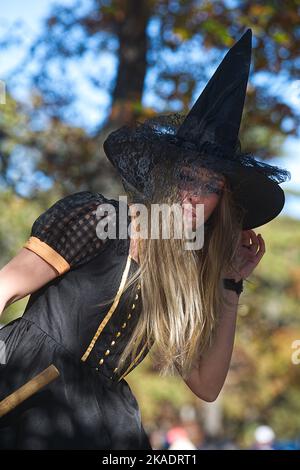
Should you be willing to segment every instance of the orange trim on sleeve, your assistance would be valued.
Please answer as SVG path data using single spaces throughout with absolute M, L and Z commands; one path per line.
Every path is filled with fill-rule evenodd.
M 58 253 L 50 246 L 46 243 L 42 241 L 38 238 L 32 235 L 23 246 L 24 247 L 34 252 L 42 258 L 56 269 L 60 275 L 69 270 L 71 265 Z

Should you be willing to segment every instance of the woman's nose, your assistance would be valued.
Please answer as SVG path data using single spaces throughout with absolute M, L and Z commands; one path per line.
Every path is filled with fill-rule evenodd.
M 203 201 L 203 196 L 199 194 L 186 191 L 183 195 L 183 202 L 192 204 L 193 205 L 194 205 L 198 203 L 202 203 Z
M 189 197 L 189 202 L 194 205 L 198 203 L 204 202 L 203 201 L 203 197 L 201 195 L 197 194 L 191 194 Z

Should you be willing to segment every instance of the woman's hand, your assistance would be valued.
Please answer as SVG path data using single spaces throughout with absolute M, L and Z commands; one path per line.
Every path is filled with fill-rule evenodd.
M 236 257 L 233 263 L 233 271 L 225 273 L 225 278 L 234 278 L 236 282 L 241 279 L 245 279 L 252 273 L 255 268 L 259 263 L 265 253 L 265 243 L 260 233 L 257 236 L 253 230 L 246 230 L 241 232 L 240 246 L 237 251 Z

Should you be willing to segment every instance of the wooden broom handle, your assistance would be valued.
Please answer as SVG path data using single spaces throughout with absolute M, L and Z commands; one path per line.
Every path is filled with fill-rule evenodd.
M 14 392 L 1 401 L 0 402 L 0 418 L 12 410 L 20 404 L 25 400 L 37 392 L 57 378 L 60 374 L 57 368 L 52 364 L 22 386 Z

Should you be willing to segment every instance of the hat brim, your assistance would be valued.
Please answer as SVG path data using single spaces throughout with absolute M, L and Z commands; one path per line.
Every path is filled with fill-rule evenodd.
M 234 196 L 238 204 L 242 206 L 246 211 L 244 218 L 243 230 L 249 230 L 266 224 L 279 215 L 283 208 L 285 203 L 285 194 L 279 184 L 271 180 L 255 169 L 240 167 L 235 174 L 229 177 L 231 184 Z

